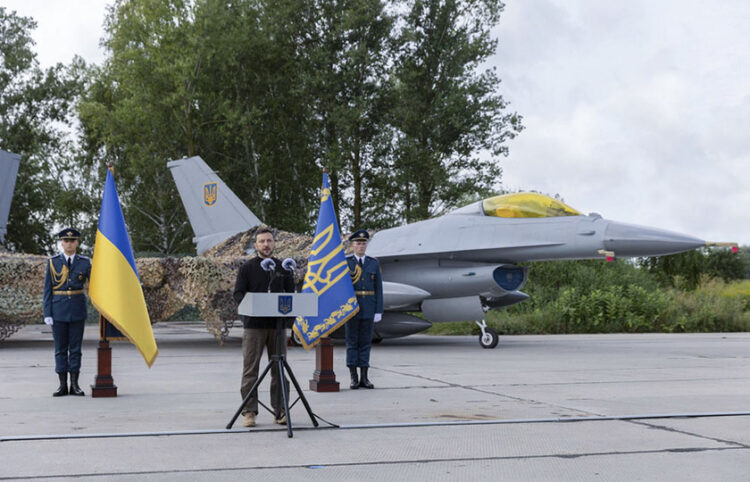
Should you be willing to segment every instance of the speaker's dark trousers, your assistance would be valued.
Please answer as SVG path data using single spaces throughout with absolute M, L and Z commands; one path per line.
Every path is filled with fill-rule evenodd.
M 83 336 L 85 320 L 65 322 L 54 321 L 52 326 L 55 350 L 55 371 L 58 373 L 79 373 L 81 366 L 81 348 Z
M 243 367 L 241 387 L 241 395 L 244 400 L 259 377 L 259 369 L 264 347 L 267 352 L 269 361 L 276 350 L 275 329 L 266 329 L 244 328 L 243 333 L 242 347 L 243 351 Z M 278 365 L 274 364 L 271 370 L 271 384 L 270 389 L 271 405 L 276 413 L 284 413 L 283 400 Z M 256 393 L 246 404 L 242 412 L 244 414 L 250 412 L 258 415 L 258 398 L 256 389 Z M 286 355 L 286 343 L 282 343 L 280 354 Z M 289 382 L 284 376 L 284 382 L 288 394 L 289 392 Z M 280 334 L 285 337 L 284 333 Z
M 369 367 L 369 363 L 374 327 L 373 319 L 365 320 L 357 318 L 348 320 L 345 326 L 345 337 L 347 350 L 346 353 L 346 365 L 357 367 Z

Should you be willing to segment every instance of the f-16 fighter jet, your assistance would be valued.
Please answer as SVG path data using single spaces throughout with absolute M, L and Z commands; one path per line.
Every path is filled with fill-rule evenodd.
M 528 298 L 521 290 L 527 279 L 527 268 L 515 264 L 526 261 L 661 256 L 695 249 L 710 244 L 701 239 L 668 231 L 607 220 L 596 214 L 584 214 L 551 197 L 535 193 L 516 193 L 496 196 L 469 205 L 432 219 L 378 231 L 371 240 L 366 253 L 379 259 L 383 275 L 385 313 L 375 328 L 375 339 L 405 336 L 423 331 L 436 322 L 475 320 L 481 330 L 480 345 L 491 349 L 498 344 L 498 335 L 486 326 L 485 313 L 489 310 L 512 305 Z M 233 211 L 250 212 L 198 156 L 169 163 L 196 235 L 199 253 L 208 248 L 200 240 L 208 239 L 217 244 L 235 233 L 257 225 L 232 216 Z M 208 214 L 211 199 L 204 187 L 214 183 L 229 193 L 226 211 Z M 230 228 L 199 225 L 193 219 L 219 220 L 234 219 L 240 223 Z M 421 311 L 424 318 L 408 314 Z

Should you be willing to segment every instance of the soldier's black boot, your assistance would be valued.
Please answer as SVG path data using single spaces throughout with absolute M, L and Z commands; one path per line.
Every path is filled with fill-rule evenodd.
M 367 376 L 368 372 L 368 367 L 361 367 L 360 370 L 361 374 L 360 375 L 360 381 L 359 383 L 360 387 L 366 388 L 369 389 L 373 389 L 374 385 L 369 381 Z
M 358 389 L 360 385 L 359 386 L 359 381 L 357 373 L 357 368 L 354 366 L 349 366 L 350 374 L 351 378 L 350 389 Z
M 79 373 L 72 373 L 71 371 L 70 376 L 71 381 L 70 386 L 70 394 L 77 396 L 83 396 L 85 395 L 81 388 L 79 387 L 78 383 Z
M 59 373 L 58 374 L 60 384 L 57 390 L 53 393 L 53 397 L 56 397 L 68 395 L 67 376 L 67 372 Z

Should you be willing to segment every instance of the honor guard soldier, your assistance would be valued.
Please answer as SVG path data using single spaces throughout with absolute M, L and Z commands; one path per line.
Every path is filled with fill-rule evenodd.
M 346 323 L 345 327 L 347 352 L 346 361 L 351 377 L 350 389 L 366 388 L 371 389 L 375 386 L 368 380 L 368 373 L 370 354 L 374 329 L 374 323 L 381 321 L 383 310 L 383 292 L 381 271 L 377 259 L 364 255 L 370 236 L 366 230 L 358 230 L 349 237 L 353 250 L 353 254 L 347 257 L 347 261 L 359 307 L 358 313 Z M 361 368 L 358 378 L 357 367 Z
M 75 253 L 79 245 L 80 231 L 68 227 L 56 235 L 61 239 L 63 253 L 48 259 L 44 284 L 43 304 L 44 322 L 52 327 L 55 350 L 55 370 L 58 375 L 60 384 L 53 396 L 75 395 L 85 396 L 78 383 L 81 364 L 81 348 L 85 321 L 87 317 L 87 307 L 84 286 L 90 275 L 91 265 L 89 258 Z M 67 378 L 70 372 L 70 390 L 68 390 Z

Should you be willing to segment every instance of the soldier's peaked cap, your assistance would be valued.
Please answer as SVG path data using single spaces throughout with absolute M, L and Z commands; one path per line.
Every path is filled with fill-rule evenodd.
M 57 233 L 57 237 L 60 239 L 79 239 L 81 235 L 79 231 L 74 228 L 67 228 Z
M 365 230 L 361 229 L 356 231 L 349 237 L 349 241 L 368 241 L 370 237 L 369 233 Z

